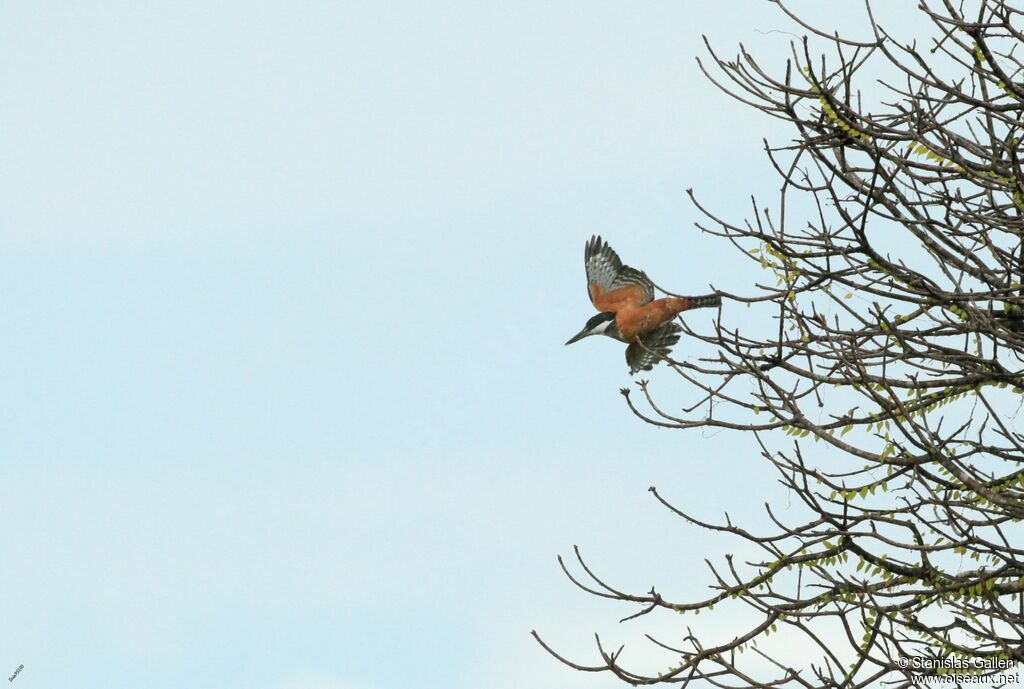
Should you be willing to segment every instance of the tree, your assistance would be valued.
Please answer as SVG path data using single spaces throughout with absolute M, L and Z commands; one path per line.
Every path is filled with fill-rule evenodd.
M 783 521 L 768 505 L 769 529 L 703 521 L 650 489 L 674 514 L 699 527 L 723 532 L 757 547 L 760 560 L 711 567 L 711 595 L 694 600 L 668 600 L 657 592 L 626 593 L 604 582 L 581 558 L 565 573 L 583 590 L 639 608 L 629 618 L 662 613 L 705 614 L 720 602 L 747 606 L 755 622 L 718 640 L 687 636 L 685 647 L 661 642 L 672 667 L 656 674 L 622 666 L 618 651 L 599 646 L 597 662 L 570 661 L 537 637 L 545 648 L 575 669 L 610 672 L 630 684 L 709 682 L 713 686 L 869 687 L 917 685 L 927 674 L 993 675 L 1024 659 L 1024 437 L 1015 426 L 1024 393 L 1024 180 L 1019 142 L 1024 134 L 1024 12 L 1001 0 L 941 1 L 919 7 L 931 38 L 927 45 L 904 44 L 877 24 L 868 5 L 869 40 L 851 40 L 816 29 L 777 3 L 804 34 L 778 75 L 764 68 L 743 48 L 729 61 L 712 50 L 704 74 L 735 99 L 793 125 L 794 141 L 764 147 L 782 182 L 775 211 L 754 206 L 752 219 L 736 224 L 691 199 L 708 219 L 697 226 L 731 244 L 770 277 L 751 294 L 724 294 L 727 304 L 708 333 L 686 328 L 687 335 L 712 347 L 714 356 L 668 363 L 696 398 L 686 414 L 663 410 L 644 381 L 638 396 L 623 389 L 629 409 L 649 424 L 678 429 L 727 429 L 753 435 L 804 513 L 803 520 Z M 758 647 L 775 634 L 808 648 L 807 665 L 793 668 Z M 772 313 L 772 327 L 759 334 L 737 321 L 743 304 Z M 919 668 L 911 658 L 943 658 L 972 668 Z

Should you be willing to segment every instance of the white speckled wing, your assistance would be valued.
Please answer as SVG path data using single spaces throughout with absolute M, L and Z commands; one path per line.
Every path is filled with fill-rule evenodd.
M 655 364 L 662 359 L 669 356 L 671 347 L 678 342 L 682 329 L 676 322 L 668 322 L 653 332 L 640 338 L 643 346 L 634 341 L 626 349 L 626 361 L 630 368 L 631 375 L 641 371 L 651 370 Z
M 655 297 L 654 286 L 644 272 L 623 264 L 614 250 L 598 236 L 593 236 L 587 244 L 585 251 L 585 262 L 588 285 L 588 295 L 593 301 L 592 285 L 596 285 L 602 293 L 633 285 L 640 285 L 643 289 L 643 299 L 638 305 L 649 303 Z

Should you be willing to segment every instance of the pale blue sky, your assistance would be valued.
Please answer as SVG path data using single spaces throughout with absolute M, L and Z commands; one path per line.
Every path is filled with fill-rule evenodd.
M 757 514 L 765 470 L 739 439 L 657 431 L 629 416 L 617 389 L 630 383 L 620 346 L 604 340 L 561 346 L 593 312 L 585 297 L 581 249 L 592 232 L 604 235 L 625 259 L 674 291 L 743 290 L 750 280 L 729 247 L 698 235 L 685 187 L 739 219 L 752 192 L 769 194 L 778 184 L 760 151 L 761 135 L 783 131 L 709 87 L 694 64 L 703 31 L 727 54 L 741 40 L 781 66 L 789 37 L 760 31 L 790 27 L 768 2 L 676 2 L 6 3 L 0 11 L 0 110 L 0 326 L 4 335 L 0 371 L 0 549 L 0 677 L 25 664 L 17 688 L 502 689 L 618 686 L 608 679 L 575 675 L 545 656 L 527 634 L 534 627 L 564 650 L 591 658 L 593 630 L 629 641 L 648 628 L 613 623 L 629 612 L 577 592 L 562 578 L 553 559 L 579 542 L 599 570 L 624 588 L 698 593 L 708 580 L 701 560 L 727 547 L 673 521 L 645 492 L 654 483 L 698 514 Z M 817 13 L 838 25 L 856 26 L 861 4 Z M 682 402 L 669 372 L 652 376 L 662 395 Z M 746 488 L 724 489 L 722 475 L 747 477 Z

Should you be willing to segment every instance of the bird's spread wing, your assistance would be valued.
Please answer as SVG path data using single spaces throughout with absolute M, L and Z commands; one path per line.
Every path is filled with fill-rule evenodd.
M 614 250 L 599 237 L 595 236 L 587 243 L 585 251 L 585 262 L 588 284 L 588 295 L 598 311 L 604 312 L 608 311 L 616 312 L 625 306 L 642 306 L 652 301 L 654 297 L 654 286 L 645 273 L 623 264 Z
M 668 356 L 671 348 L 678 342 L 682 328 L 676 323 L 670 321 L 654 331 L 640 338 L 641 345 L 635 341 L 627 347 L 625 356 L 631 375 L 639 371 L 651 370 L 655 364 L 663 358 Z

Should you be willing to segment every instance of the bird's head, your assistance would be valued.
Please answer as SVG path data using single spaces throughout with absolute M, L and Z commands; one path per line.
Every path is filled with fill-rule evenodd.
M 588 320 L 583 329 L 564 344 L 569 345 L 591 335 L 606 335 L 614 337 L 616 327 L 615 312 L 602 312 Z

